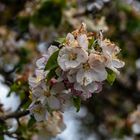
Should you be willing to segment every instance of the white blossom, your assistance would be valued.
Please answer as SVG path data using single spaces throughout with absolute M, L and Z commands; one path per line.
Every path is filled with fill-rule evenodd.
M 88 50 L 88 45 L 89 43 L 88 38 L 86 34 L 79 34 L 76 36 L 76 40 L 73 34 L 69 33 L 68 33 L 66 37 L 66 46 L 69 47 L 80 47 L 86 50 Z
M 29 109 L 31 113 L 31 115 L 32 113 L 37 121 L 42 121 L 46 120 L 48 116 L 48 112 L 46 108 L 45 109 L 45 105 L 44 107 L 40 102 L 34 102 L 30 105 Z
M 46 76 L 48 72 L 46 70 L 45 72 L 42 70 L 38 70 L 38 68 L 35 72 L 35 76 L 29 76 L 29 79 L 28 79 L 30 87 L 33 88 L 37 87 L 41 82 L 41 81 L 45 79 L 45 75 Z
M 42 57 L 36 61 L 36 65 L 38 68 L 39 69 L 44 69 L 46 64 L 48 60 L 48 55 L 43 55 L 43 57 Z
M 106 39 L 103 40 L 102 38 L 99 40 L 99 44 L 102 49 L 103 54 L 104 54 L 107 59 L 107 61 L 106 66 L 112 70 L 117 74 L 119 74 L 119 71 L 116 69 L 121 68 L 126 64 L 124 62 L 118 59 L 116 55 L 120 52 L 120 51 L 119 47 L 115 45 L 116 44 L 110 42 L 110 40 Z
M 112 43 L 108 40 L 103 38 L 101 31 L 100 36 L 96 36 L 91 33 L 87 33 L 86 28 L 86 24 L 82 23 L 81 27 L 71 33 L 68 33 L 66 37 L 64 42 L 59 47 L 51 45 L 48 49 L 47 53 L 42 57 L 36 61 L 36 68 L 34 76 L 29 76 L 29 84 L 31 91 L 32 102 L 29 108 L 30 111 L 34 116 L 37 121 L 43 121 L 48 120 L 48 116 L 55 111 L 59 111 L 63 112 L 65 109 L 70 107 L 74 103 L 70 100 L 74 95 L 83 100 L 85 100 L 93 96 L 93 94 L 101 91 L 103 83 L 107 78 L 107 74 L 106 67 L 112 70 L 118 74 L 119 73 L 118 68 L 124 67 L 124 62 L 119 60 L 117 57 L 117 55 L 120 51 L 119 47 Z M 49 59 L 52 55 L 52 54 L 58 50 L 59 50 L 58 57 L 54 57 L 54 61 L 58 62 L 57 68 L 45 71 L 45 67 Z M 91 38 L 95 38 L 95 41 L 93 41 L 92 48 L 89 49 L 89 41 Z M 48 74 L 52 77 L 48 81 Z M 97 45 L 97 48 L 94 46 Z M 52 128 L 49 129 L 52 131 Z
M 87 85 L 88 86 L 83 86 L 78 83 L 75 83 L 74 85 L 74 89 L 80 91 L 82 91 L 81 97 L 84 99 L 90 98 L 92 96 L 92 92 L 93 93 L 99 90 L 99 84 L 97 82 L 93 82 Z
M 57 58 L 59 66 L 63 69 L 62 70 L 66 71 L 71 69 L 74 68 L 78 67 L 81 63 L 85 63 L 87 61 L 88 57 L 88 53 L 84 50 L 82 48 L 76 47 L 65 47 L 61 49 L 59 53 L 58 60 Z
M 53 45 L 51 45 L 48 49 L 47 54 L 44 54 L 43 57 L 42 57 L 36 61 L 36 65 L 38 68 L 39 69 L 44 69 L 46 64 L 47 64 L 47 62 L 49 58 L 54 52 L 58 50 L 58 47 L 57 47 Z
M 80 47 L 86 50 L 88 50 L 88 43 L 89 45 L 88 39 L 86 34 L 80 34 L 82 35 L 78 35 L 77 38 L 78 43 Z
M 105 80 L 107 77 L 107 72 L 106 72 L 104 63 L 105 59 L 101 56 L 97 54 L 90 54 L 88 62 L 87 62 L 81 66 L 80 70 L 78 71 L 76 76 L 77 82 L 81 84 L 82 85 L 86 86 L 94 81 L 100 82 Z

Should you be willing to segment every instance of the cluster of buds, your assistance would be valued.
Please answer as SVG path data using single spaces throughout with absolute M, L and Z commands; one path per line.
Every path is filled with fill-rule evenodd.
M 119 47 L 114 44 L 107 39 L 104 39 L 101 30 L 98 35 L 97 33 L 88 33 L 86 29 L 86 25 L 83 23 L 80 28 L 72 32 L 67 34 L 66 38 L 62 39 L 61 37 L 61 42 L 59 46 L 52 45 L 48 48 L 48 52 L 41 58 L 37 60 L 36 65 L 37 67 L 35 71 L 35 75 L 29 77 L 29 83 L 31 91 L 32 103 L 29 108 L 31 112 L 38 121 L 46 120 L 50 114 L 54 111 L 64 111 L 67 106 L 74 105 L 79 111 L 81 100 L 85 100 L 92 97 L 93 93 L 101 92 L 102 86 L 105 80 L 112 80 L 111 76 L 115 74 L 119 74 L 118 68 L 124 67 L 124 62 L 119 60 L 117 57 L 117 55 L 120 51 Z

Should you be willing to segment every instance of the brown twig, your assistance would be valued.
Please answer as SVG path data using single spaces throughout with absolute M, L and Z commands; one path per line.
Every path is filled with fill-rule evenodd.
M 24 110 L 26 111 L 14 112 L 6 115 L 0 116 L 0 120 L 6 120 L 12 118 L 16 118 L 16 119 L 21 117 L 24 116 L 25 116 L 29 114 L 29 110 Z

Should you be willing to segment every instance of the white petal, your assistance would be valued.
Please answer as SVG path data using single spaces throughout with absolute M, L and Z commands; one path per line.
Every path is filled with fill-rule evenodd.
M 80 82 L 80 84 L 85 86 L 89 84 L 93 81 L 93 78 L 91 70 L 85 71 L 82 69 L 81 69 L 77 72 L 76 79 L 79 84 Z
M 80 65 L 79 67 L 78 67 L 74 69 L 69 70 L 68 74 L 67 72 L 67 77 L 69 82 L 72 83 L 76 82 L 76 75 L 79 70 L 81 67 Z
M 49 56 L 53 54 L 53 53 L 59 49 L 57 48 L 59 47 L 52 45 L 48 48 L 48 52 Z
M 66 40 L 70 41 L 68 42 L 73 42 L 75 40 L 73 35 L 70 33 L 68 33 L 66 37 Z
M 112 66 L 116 68 L 120 68 L 124 66 L 126 64 L 124 62 L 117 59 L 113 59 L 112 62 Z
M 101 69 L 105 67 L 106 57 L 102 55 L 96 54 L 90 54 L 88 62 L 91 68 L 95 70 L 96 69 Z
M 74 83 L 74 89 L 79 91 L 83 91 L 82 87 L 79 83 L 75 82 L 77 83 Z
M 57 58 L 59 66 L 65 71 L 69 70 L 69 69 L 78 67 L 80 64 L 85 62 L 86 60 L 87 62 L 88 57 L 88 53 L 81 48 L 77 47 L 65 47 L 61 49 L 59 53 L 58 60 Z M 70 54 L 74 55 L 72 54 L 76 55 L 76 58 L 74 60 L 70 60 L 69 57 Z
M 70 83 L 74 83 L 76 80 L 75 74 L 70 74 L 72 75 L 68 74 L 67 77 Z
M 44 69 L 45 67 L 45 63 L 47 63 L 46 59 L 44 58 L 46 57 L 43 57 L 39 59 L 36 61 L 36 66 L 40 69 Z
M 44 70 L 42 70 L 36 69 L 35 72 L 36 77 L 40 78 L 38 79 L 43 79 L 44 77 Z
M 42 107 L 42 104 L 38 103 L 40 104 L 36 104 L 32 103 L 29 109 L 30 111 L 34 116 L 37 121 L 42 121 L 46 119 L 46 110 L 43 105 Z
M 97 89 L 98 91 L 98 84 L 95 82 L 90 83 L 92 84 L 87 85 L 86 89 L 90 92 L 92 93 L 96 91 Z
M 56 97 L 52 96 L 48 97 L 48 102 L 49 106 L 53 109 L 59 109 L 60 107 L 60 102 Z
M 115 68 L 116 67 L 111 66 L 109 67 L 107 68 L 109 68 L 113 71 L 118 75 L 121 73 Z
M 57 83 L 53 85 L 51 89 L 51 93 L 54 95 L 59 94 L 61 94 L 65 88 L 63 83 L 61 82 L 59 83 Z
M 62 70 L 66 71 L 67 70 L 66 67 L 65 62 L 69 60 L 66 59 L 68 58 L 67 54 L 62 55 L 60 58 L 59 56 L 57 60 L 58 62 L 58 63 Z
M 81 47 L 86 50 L 88 49 L 88 42 L 89 44 L 86 34 L 82 34 L 78 36 L 77 39 L 78 42 L 80 46 Z
M 88 98 L 92 97 L 92 93 L 86 91 L 82 91 L 84 92 L 81 94 L 81 96 L 83 100 L 87 100 Z
M 38 84 L 38 82 L 36 82 L 36 78 L 31 76 L 30 75 L 28 79 L 30 87 L 33 88 L 37 86 Z
M 77 54 L 78 52 L 77 61 L 84 63 L 88 60 L 88 53 L 86 51 L 82 50 L 78 50 Z
M 42 95 L 43 97 L 44 90 L 40 87 L 36 87 L 38 88 L 34 88 L 32 91 L 32 94 L 33 100 L 40 98 Z
M 102 70 L 94 71 L 93 70 L 92 74 L 94 81 L 98 81 L 99 82 L 104 81 L 107 77 L 107 73 L 105 69 L 100 69 Z
M 75 60 L 73 61 L 66 61 L 65 64 L 67 70 L 71 69 L 72 68 L 77 68 L 80 64 L 81 63 Z

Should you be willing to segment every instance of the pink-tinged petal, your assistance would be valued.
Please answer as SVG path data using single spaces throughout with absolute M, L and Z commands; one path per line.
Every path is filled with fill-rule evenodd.
M 93 69 L 97 69 L 100 68 L 98 69 L 105 67 L 105 64 L 107 60 L 105 56 L 104 55 L 94 54 L 90 54 L 88 62 L 91 68 Z
M 68 42 L 72 42 L 76 40 L 75 39 L 74 36 L 70 33 L 68 33 L 66 37 L 66 39 Z
M 81 85 L 80 84 L 76 82 L 75 84 L 74 82 L 74 89 L 80 91 L 82 91 L 83 90 Z
M 98 93 L 101 92 L 103 87 L 102 88 L 103 84 L 104 83 L 99 82 L 101 83 L 97 82 L 99 83 L 96 82 L 98 86 L 97 90 L 94 92 Z
M 82 91 L 84 92 L 80 95 L 83 100 L 87 100 L 87 99 L 92 97 L 92 93 L 86 91 Z
M 120 51 L 119 47 L 117 46 L 109 40 L 107 39 L 99 41 L 99 44 L 103 51 L 103 53 L 104 53 L 107 54 L 105 53 L 111 54 L 109 55 L 115 54 L 115 55 L 119 53 Z
M 92 93 L 98 90 L 98 83 L 96 82 L 92 82 L 91 84 L 87 85 L 86 89 L 90 92 Z
M 82 34 L 78 36 L 77 39 L 79 46 L 86 50 L 88 50 L 88 43 L 89 45 L 88 39 L 86 34 Z

